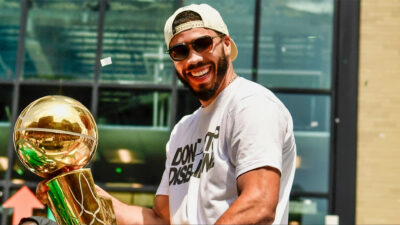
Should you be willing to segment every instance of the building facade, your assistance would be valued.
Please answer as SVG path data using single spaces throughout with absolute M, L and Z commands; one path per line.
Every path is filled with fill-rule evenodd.
M 192 0 L 5 0 L 0 3 L 0 181 L 1 202 L 5 201 L 24 184 L 33 190 L 41 178 L 27 170 L 16 157 L 12 140 L 13 124 L 20 112 L 32 101 L 46 95 L 65 95 L 76 99 L 89 108 L 97 122 L 99 130 L 99 142 L 95 158 L 90 165 L 96 182 L 124 202 L 150 207 L 164 168 L 165 146 L 172 128 L 178 120 L 201 105 L 177 79 L 164 42 L 163 33 L 164 22 L 179 6 L 200 2 Z M 370 161 L 367 155 L 377 154 L 368 142 L 371 133 L 367 129 L 376 129 L 374 120 L 369 120 L 373 125 L 364 122 L 371 111 L 383 116 L 368 99 L 382 88 L 374 84 L 390 85 L 386 83 L 371 82 L 380 66 L 372 67 L 370 49 L 378 52 L 387 46 L 381 39 L 372 39 L 374 32 L 370 30 L 387 20 L 377 20 L 375 27 L 372 19 L 380 16 L 379 12 L 372 12 L 378 1 L 340 0 L 204 0 L 220 11 L 239 50 L 239 54 L 233 65 L 238 75 L 257 82 L 271 89 L 283 102 L 292 114 L 298 151 L 297 168 L 290 204 L 290 222 L 304 224 L 323 224 L 327 215 L 337 215 L 341 224 L 368 223 L 371 213 L 367 209 L 369 191 L 363 188 L 376 177 L 364 178 L 364 173 L 370 174 Z M 381 29 L 385 35 L 398 35 L 389 24 L 396 24 L 400 16 L 388 9 L 399 4 L 394 0 L 383 0 L 393 4 L 380 9 L 395 18 Z M 393 130 L 379 133 L 380 141 L 387 140 L 398 132 L 399 127 L 393 126 Z M 398 71 L 398 47 L 390 58 L 392 63 L 385 65 Z M 2 208 L 2 224 L 10 224 L 12 211 Z M 100 59 L 111 56 L 112 64 L 102 68 Z M 360 4 L 362 8 L 361 47 L 359 51 Z M 394 73 L 386 72 L 382 76 L 396 80 Z M 394 110 L 399 108 L 395 96 L 391 101 Z M 35 210 L 36 215 L 47 215 L 45 210 Z M 379 122 L 383 125 L 388 124 L 393 116 Z M 375 42 L 383 43 L 379 49 Z M 389 57 L 382 52 L 380 58 Z M 388 185 L 394 190 L 397 186 Z

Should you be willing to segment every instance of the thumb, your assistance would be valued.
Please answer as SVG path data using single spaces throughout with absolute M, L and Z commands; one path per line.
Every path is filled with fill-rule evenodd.
M 43 204 L 47 204 L 49 203 L 48 196 L 48 191 L 50 190 L 48 186 L 46 184 L 47 180 L 42 180 L 38 185 L 36 189 L 36 196 Z

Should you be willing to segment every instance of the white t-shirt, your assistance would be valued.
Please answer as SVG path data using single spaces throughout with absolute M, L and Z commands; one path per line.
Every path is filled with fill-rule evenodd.
M 293 131 L 293 125 L 290 113 L 275 95 L 263 86 L 239 77 L 221 92 L 209 106 L 196 110 L 193 114 L 186 116 L 174 127 L 169 141 L 166 146 L 166 161 L 165 170 L 156 195 L 169 195 L 170 223 L 175 224 L 213 224 L 229 207 L 238 196 L 237 187 L 237 177 L 242 174 L 253 169 L 265 166 L 277 168 L 281 173 L 279 200 L 275 217 L 274 224 L 287 224 L 289 196 L 294 176 L 295 168 L 296 148 Z

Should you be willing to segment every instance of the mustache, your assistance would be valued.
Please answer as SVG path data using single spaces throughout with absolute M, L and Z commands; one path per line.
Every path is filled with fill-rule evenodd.
M 194 68 L 200 67 L 206 65 L 206 63 L 202 62 L 200 62 L 196 64 L 192 64 L 188 66 L 187 70 L 196 69 Z

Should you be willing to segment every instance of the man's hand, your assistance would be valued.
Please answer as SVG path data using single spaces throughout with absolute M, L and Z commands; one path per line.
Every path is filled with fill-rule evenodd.
M 110 198 L 112 201 L 118 225 L 119 224 L 169 224 L 169 200 L 168 196 L 160 195 L 156 196 L 155 203 L 153 209 L 143 208 L 138 206 L 128 205 L 119 201 L 101 188 L 95 184 L 96 191 L 98 195 Z M 41 202 L 45 204 L 49 204 L 48 194 L 49 188 L 46 184 L 47 180 L 44 180 L 38 184 L 36 191 L 36 195 Z
M 103 196 L 111 199 L 115 198 L 113 197 L 107 192 L 95 184 L 95 188 L 98 195 Z
M 36 196 L 43 204 L 47 204 L 49 203 L 48 196 L 49 187 L 46 184 L 46 182 L 49 180 L 42 180 L 38 185 L 36 189 Z
M 126 224 L 130 225 L 135 224 L 169 224 L 169 200 L 168 196 L 162 195 L 156 195 L 155 201 L 153 209 L 145 208 L 137 206 L 128 205 L 120 201 L 113 197 L 108 193 L 98 186 L 96 184 L 96 190 L 97 194 L 111 199 L 113 204 L 114 210 L 116 214 L 117 224 L 121 225 Z

